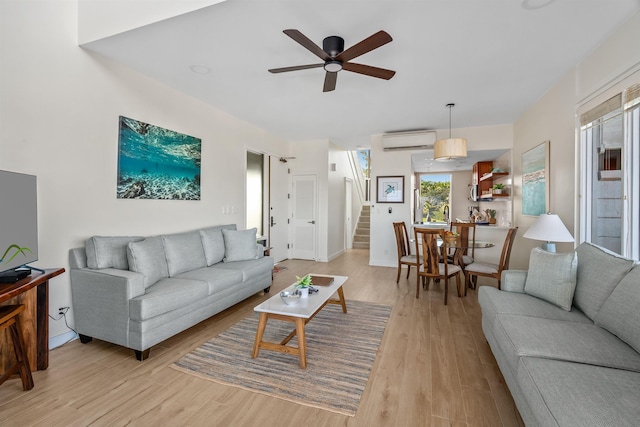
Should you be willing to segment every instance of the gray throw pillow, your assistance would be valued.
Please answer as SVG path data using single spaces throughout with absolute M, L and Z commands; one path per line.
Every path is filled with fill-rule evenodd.
M 206 258 L 207 265 L 210 266 L 217 263 L 222 262 L 225 255 L 225 250 L 224 239 L 222 233 L 222 229 L 236 230 L 236 224 L 224 225 L 211 227 L 199 230 Z
M 165 235 L 162 236 L 163 243 L 170 277 L 174 277 L 178 274 L 207 266 L 201 238 L 199 231 L 193 231 L 184 233 Z
M 524 289 L 525 293 L 537 297 L 557 306 L 567 311 L 571 311 L 572 303 L 576 285 L 576 280 L 578 261 L 576 252 L 568 253 L 553 253 L 545 251 L 540 248 L 534 248 L 531 252 L 530 256 L 529 267 Z
M 168 277 L 168 267 L 164 251 L 163 242 L 160 236 L 150 237 L 142 241 L 129 243 L 127 249 L 128 261 L 130 270 L 136 272 L 143 274 L 144 278 L 144 283 L 145 289 L 157 282 L 160 279 Z
M 91 269 L 95 269 L 114 268 L 124 270 L 129 270 L 127 256 L 127 247 L 128 243 L 133 242 L 140 241 L 144 239 L 143 237 L 131 236 L 93 236 L 85 241 L 85 251 L 87 258 L 87 266 Z
M 603 327 L 617 336 L 640 353 L 640 266 L 636 266 L 627 274 L 613 290 L 611 294 L 605 301 L 595 319 L 596 324 Z
M 222 229 L 222 233 L 224 238 L 225 248 L 225 256 L 223 260 L 224 262 L 245 261 L 243 260 L 257 259 L 257 243 L 256 239 L 257 229 L 253 227 L 252 229 L 239 231 Z

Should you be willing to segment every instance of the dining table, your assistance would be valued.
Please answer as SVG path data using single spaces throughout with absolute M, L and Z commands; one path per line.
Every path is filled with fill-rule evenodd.
M 472 249 L 486 249 L 495 247 L 494 242 L 476 240 L 475 242 L 469 242 L 465 245 L 458 237 L 458 239 L 447 241 L 446 249 L 454 249 L 454 253 L 450 256 L 453 264 L 458 265 L 464 269 L 465 265 L 463 261 L 463 257 L 465 250 Z M 442 239 L 438 239 L 438 246 L 442 247 L 443 243 Z M 410 242 L 415 245 L 415 237 L 410 237 Z M 421 245 L 417 245 L 418 253 L 421 253 Z
M 469 242 L 463 245 L 459 238 L 451 242 L 447 241 L 446 249 L 454 249 L 454 253 L 451 257 L 453 264 L 458 265 L 464 269 L 465 265 L 463 257 L 465 250 L 472 249 L 482 249 L 491 248 L 495 246 L 495 244 L 491 242 L 485 241 L 481 241 Z M 438 245 L 442 248 L 443 241 L 438 238 Z

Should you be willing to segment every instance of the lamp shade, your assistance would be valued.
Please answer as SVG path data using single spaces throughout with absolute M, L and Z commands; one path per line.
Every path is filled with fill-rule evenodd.
M 523 237 L 529 239 L 550 242 L 573 242 L 574 239 L 558 215 L 549 213 L 545 214 L 541 214 L 534 224 L 524 233 Z
M 450 161 L 467 157 L 467 140 L 463 138 L 450 138 L 436 141 L 434 145 L 434 159 L 438 161 Z

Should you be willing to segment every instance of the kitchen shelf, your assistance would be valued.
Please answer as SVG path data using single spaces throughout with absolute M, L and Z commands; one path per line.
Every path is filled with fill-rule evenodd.
M 507 172 L 492 172 L 494 173 L 490 173 L 486 174 L 479 178 L 479 181 L 482 181 L 495 179 L 507 176 L 510 174 Z
M 497 194 L 493 193 L 491 194 L 486 194 L 479 196 L 479 199 L 482 200 L 490 200 L 496 198 L 500 198 L 509 197 L 509 194 L 503 194 L 505 193 Z

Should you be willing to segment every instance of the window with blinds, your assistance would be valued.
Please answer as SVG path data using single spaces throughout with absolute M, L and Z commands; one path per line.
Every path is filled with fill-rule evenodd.
M 582 171 L 581 231 L 584 240 L 597 244 L 619 254 L 637 259 L 640 255 L 640 186 L 640 116 L 640 84 L 635 84 L 580 115 L 581 134 Z

